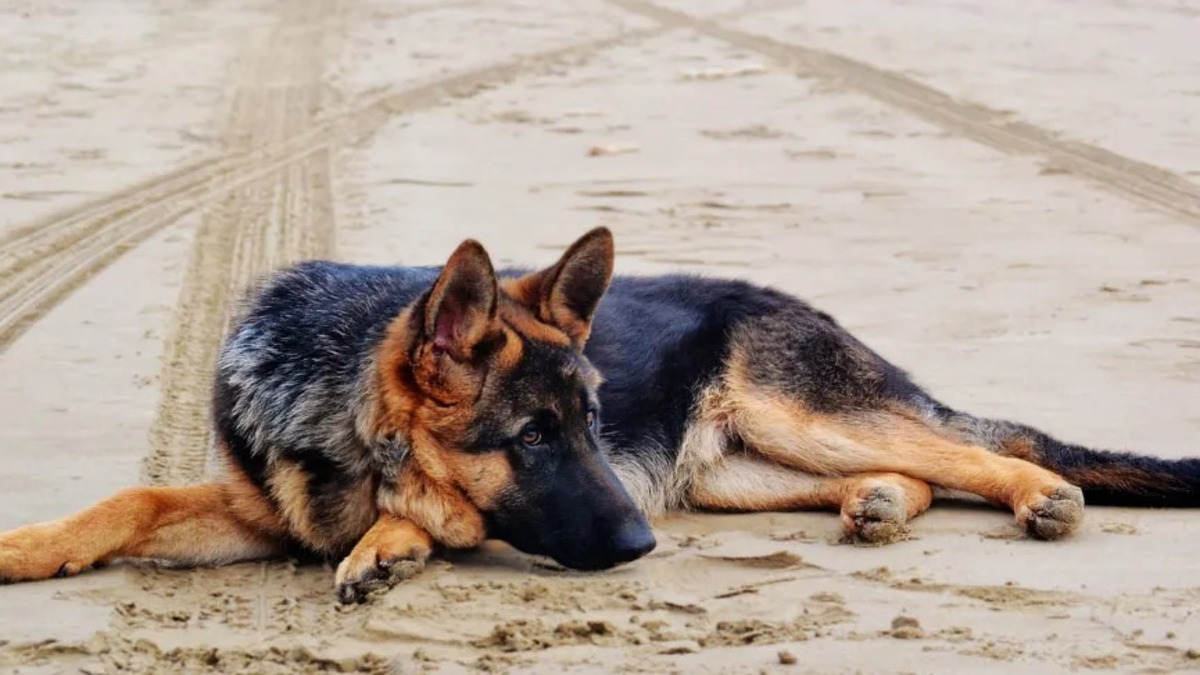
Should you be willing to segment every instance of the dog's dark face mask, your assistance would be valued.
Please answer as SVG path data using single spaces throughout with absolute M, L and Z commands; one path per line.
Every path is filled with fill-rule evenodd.
M 498 448 L 506 454 L 511 471 L 511 487 L 501 491 L 491 507 L 485 510 L 489 536 L 506 542 L 527 553 L 544 555 L 569 568 L 584 570 L 605 569 L 641 558 L 657 545 L 647 521 L 611 469 L 600 449 L 600 413 L 593 388 L 588 386 L 590 365 L 574 350 L 526 342 L 527 359 L 489 394 L 507 399 L 504 413 L 494 408 L 490 420 L 480 419 L 480 448 Z
M 587 570 L 604 569 L 645 556 L 656 544 L 648 524 L 603 457 L 599 442 L 600 422 L 596 392 L 602 379 L 583 354 L 595 313 L 611 279 L 613 259 L 612 235 L 602 227 L 583 236 L 549 269 L 526 275 L 495 274 L 485 251 L 477 243 L 467 242 L 453 255 L 411 321 L 420 338 L 412 349 L 412 378 L 428 399 L 443 403 L 422 416 L 424 425 L 443 453 L 433 482 L 449 483 L 483 516 L 488 537 L 505 541 L 526 552 L 548 556 L 568 567 Z

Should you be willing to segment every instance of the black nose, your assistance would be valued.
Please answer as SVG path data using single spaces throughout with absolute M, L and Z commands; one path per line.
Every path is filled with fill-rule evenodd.
M 649 526 L 641 518 L 627 523 L 618 530 L 612 541 L 612 555 L 614 564 L 618 564 L 632 561 L 642 557 L 652 551 L 656 546 L 656 540 Z

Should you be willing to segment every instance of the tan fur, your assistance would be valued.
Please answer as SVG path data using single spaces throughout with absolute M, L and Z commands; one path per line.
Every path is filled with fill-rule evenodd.
M 688 496 L 689 506 L 708 510 L 742 512 L 812 510 L 835 510 L 841 513 L 844 532 L 848 538 L 873 542 L 892 540 L 904 533 L 906 523 L 928 509 L 932 501 L 932 492 L 928 484 L 899 474 L 889 473 L 858 474 L 844 477 L 822 476 L 802 472 L 757 456 L 739 453 L 726 457 L 702 470 L 693 480 Z
M 1017 437 L 1003 440 L 999 449 L 1000 454 L 1032 462 L 1037 462 L 1037 454 L 1033 440 L 1025 437 Z
M 504 342 L 496 357 L 496 367 L 505 372 L 511 371 L 519 364 L 524 355 L 524 348 L 523 341 L 516 331 L 506 325 L 503 326 Z
M 739 440 L 748 451 L 774 464 L 817 476 L 840 476 L 885 472 L 978 495 L 989 501 L 1010 507 L 1021 522 L 1030 525 L 1045 514 L 1049 503 L 1079 492 L 1059 476 L 1030 462 L 1013 457 L 1003 457 L 960 440 L 926 423 L 917 412 L 900 409 L 826 414 L 804 408 L 799 402 L 753 384 L 741 365 L 745 357 L 735 350 L 722 383 L 704 396 L 683 445 L 678 467 L 690 473 L 688 481 L 699 485 L 700 497 L 710 497 L 714 485 L 721 485 L 723 495 L 729 487 L 743 480 L 770 480 L 780 489 L 772 503 L 779 506 L 817 497 L 802 487 L 786 490 L 779 470 L 759 468 L 750 479 L 745 472 L 729 477 L 704 474 L 700 469 L 714 466 L 714 456 L 727 454 L 730 437 Z M 1068 521 L 1054 526 L 1051 536 L 1060 536 L 1073 529 L 1081 518 L 1081 509 L 1059 506 L 1056 519 Z M 920 497 L 926 491 L 908 484 L 906 491 Z M 798 503 L 788 508 L 806 508 Z
M 548 285 L 552 280 L 544 272 L 524 276 L 516 279 L 506 279 L 500 284 L 510 302 L 504 306 L 506 321 L 521 328 L 522 332 L 535 339 L 562 346 L 571 345 L 576 335 L 585 340 L 590 328 L 572 317 L 561 309 L 555 311 L 549 304 Z
M 541 306 L 541 299 L 545 277 L 543 272 L 529 274 L 516 278 L 505 279 L 500 281 L 500 287 L 507 297 L 515 303 L 520 305 L 531 311 L 539 311 Z
M 532 308 L 517 298 L 508 294 L 508 290 L 521 283 L 526 277 L 501 282 L 501 289 L 506 293 L 500 304 L 500 316 L 503 322 L 512 329 L 527 339 L 534 340 L 557 346 L 569 346 L 571 343 L 567 333 L 559 327 L 553 324 L 547 323 L 534 314 Z
M 379 481 L 373 476 L 344 489 L 340 494 L 340 529 L 336 534 L 338 547 L 356 539 L 375 522 L 379 514 L 377 506 L 377 497 Z
M 1065 484 L 1063 479 L 1047 470 L 1020 459 L 998 456 L 981 447 L 951 440 L 926 425 L 893 413 L 873 412 L 854 416 L 811 416 L 800 423 L 806 441 L 803 451 L 774 442 L 780 439 L 772 433 L 759 434 L 761 442 L 751 441 L 763 454 L 799 467 L 810 469 L 815 463 L 824 470 L 839 473 L 874 471 L 890 471 L 908 475 L 946 487 L 976 494 L 989 501 L 1016 509 Z
M 318 551 L 333 551 L 342 550 L 369 528 L 376 518 L 375 495 L 378 481 L 373 477 L 365 479 L 339 492 L 338 497 L 338 527 L 332 530 L 314 526 L 313 519 L 314 514 L 309 492 L 311 476 L 298 464 L 283 460 L 277 460 L 271 464 L 267 479 L 267 485 L 277 509 L 275 519 L 284 524 L 279 527 L 289 535 Z
M 289 533 L 302 541 L 310 542 L 312 546 L 324 549 L 330 542 L 324 540 L 312 525 L 310 515 L 308 489 L 308 476 L 300 466 L 292 462 L 278 461 L 272 465 L 267 480 L 267 484 L 273 498 L 278 507 L 281 518 L 288 526 Z
M 43 579 L 58 575 L 71 575 L 93 565 L 129 557 L 173 560 L 187 564 L 218 563 L 269 556 L 280 552 L 273 533 L 261 530 L 257 526 L 273 524 L 260 507 L 252 503 L 240 485 L 212 483 L 185 487 L 144 487 L 125 490 L 89 508 L 60 520 L 23 527 L 0 535 L 0 577 L 13 581 Z M 242 520 L 241 516 L 249 516 L 253 523 Z
M 378 492 L 378 502 L 380 511 L 408 519 L 427 532 L 436 540 L 452 548 L 469 548 L 482 543 L 486 536 L 485 524 L 482 515 L 461 490 L 448 482 L 435 481 L 417 466 L 410 464 L 403 469 L 395 489 L 384 486 Z
M 852 506 L 855 501 L 867 500 L 879 487 L 899 489 L 904 495 L 905 514 L 907 519 L 915 518 L 930 508 L 933 498 L 933 491 L 929 483 L 900 474 L 892 473 L 874 473 L 847 477 L 847 490 L 842 510 L 845 514 L 848 505 Z
M 531 310 L 542 323 L 556 327 L 569 338 L 571 344 L 580 349 L 590 336 L 591 323 L 590 308 L 585 316 L 581 316 L 576 305 L 571 301 L 569 288 L 585 285 L 598 292 L 594 299 L 596 303 L 607 288 L 613 272 L 614 249 L 611 234 L 603 228 L 597 228 L 586 234 L 571 245 L 554 266 L 543 271 L 505 282 L 504 287 L 508 296 Z
M 501 495 L 513 485 L 514 481 L 513 469 L 504 452 L 495 452 L 470 454 L 462 453 L 447 453 L 445 457 L 449 470 L 454 477 L 454 484 L 460 487 L 474 505 L 481 509 L 487 510 L 495 506 Z
M 756 456 L 739 453 L 725 457 L 699 472 L 693 479 L 688 499 L 691 506 L 707 510 L 739 512 L 808 510 L 840 508 L 847 489 L 841 478 L 832 478 L 803 473 L 782 465 Z
M 273 537 L 283 536 L 286 532 L 286 528 L 277 511 L 256 485 L 232 461 L 225 461 L 223 476 L 220 483 L 230 511 L 237 521 L 244 523 L 254 530 Z M 222 446 L 219 457 L 227 458 L 227 450 Z
M 411 521 L 383 512 L 357 544 L 352 551 L 338 566 L 334 583 L 339 588 L 349 584 L 361 583 L 381 573 L 385 573 L 400 561 L 410 561 L 422 568 L 433 550 L 434 542 L 430 535 Z

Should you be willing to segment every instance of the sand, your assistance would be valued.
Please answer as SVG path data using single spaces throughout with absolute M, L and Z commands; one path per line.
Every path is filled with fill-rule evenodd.
M 438 264 L 463 237 L 481 238 L 500 263 L 545 264 L 585 229 L 603 223 L 617 234 L 619 272 L 699 271 L 767 282 L 813 300 L 956 407 L 1020 419 L 1081 443 L 1193 457 L 1200 434 L 1200 184 L 1200 92 L 1195 82 L 1200 11 L 1162 0 L 1054 4 L 1032 9 L 996 1 L 751 1 L 401 2 L 326 0 L 102 3 L 10 2 L 0 17 L 0 191 L 0 392 L 5 452 L 0 453 L 0 529 L 66 514 L 127 485 L 189 483 L 207 473 L 206 399 L 212 356 L 241 287 L 261 272 L 307 256 L 370 263 Z M 0 671 L 7 672 L 853 672 L 1171 672 L 1200 669 L 1199 513 L 1093 508 L 1077 537 L 1051 544 L 1022 540 L 1003 511 L 942 502 L 914 523 L 911 539 L 875 549 L 839 544 L 837 518 L 830 514 L 677 515 L 655 524 L 661 545 L 648 559 L 608 573 L 585 575 L 547 568 L 498 544 L 452 556 L 364 606 L 338 607 L 329 569 L 280 561 L 186 571 L 122 565 L 64 580 L 0 587 Z

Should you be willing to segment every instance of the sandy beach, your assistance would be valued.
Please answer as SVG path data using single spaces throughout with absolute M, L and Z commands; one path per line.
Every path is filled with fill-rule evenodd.
M 270 270 L 307 257 L 380 264 L 439 264 L 467 236 L 482 240 L 498 264 L 546 265 L 587 228 L 605 224 L 616 234 L 618 273 L 696 272 L 749 279 L 796 293 L 827 311 L 949 404 L 983 415 L 1018 419 L 1071 441 L 1168 457 L 1200 455 L 1200 8 L 1172 0 L 1056 2 L 1027 7 L 995 0 L 814 0 L 336 1 L 11 1 L 0 15 L 0 411 L 0 530 L 65 515 L 129 485 L 198 482 L 210 471 L 207 403 L 214 355 L 243 286 Z M 626 672 L 737 673 L 1187 672 L 1200 670 L 1200 512 L 1091 508 L 1078 535 L 1055 544 L 1025 540 L 1003 510 L 942 501 L 913 523 L 913 538 L 878 549 L 841 544 L 835 514 L 676 515 L 654 524 L 660 545 L 646 560 L 602 574 L 549 570 L 499 544 L 437 560 L 421 575 L 359 607 L 337 605 L 331 568 L 277 561 L 189 571 L 120 565 L 66 579 L 0 587 L 0 673 Z

